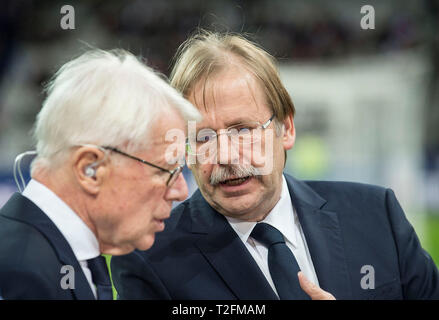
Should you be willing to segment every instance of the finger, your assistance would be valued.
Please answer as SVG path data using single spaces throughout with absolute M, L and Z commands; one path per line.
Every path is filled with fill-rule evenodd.
M 325 291 L 307 279 L 305 275 L 301 271 L 298 273 L 299 283 L 302 289 L 303 290 L 310 296 L 312 300 L 335 300 L 335 297 L 331 294 Z

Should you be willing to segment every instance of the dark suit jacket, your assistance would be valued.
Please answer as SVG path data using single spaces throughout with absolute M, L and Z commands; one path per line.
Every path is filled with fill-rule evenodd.
M 303 182 L 286 175 L 289 191 L 308 245 L 319 283 L 321 288 L 331 293 L 338 299 L 439 299 L 439 280 L 438 271 L 430 256 L 422 249 L 414 230 L 406 218 L 392 191 L 380 187 L 362 184 L 341 182 Z M 243 243 L 224 217 L 209 206 L 198 190 L 192 197 L 174 209 L 164 231 L 156 235 L 156 242 L 149 251 L 135 251 L 128 255 L 112 258 L 112 273 L 115 286 L 121 299 L 278 299 Z M 360 282 L 364 276 L 370 277 L 373 273 L 360 273 L 365 265 L 374 267 L 375 289 L 363 289 Z
M 51 220 L 31 201 L 17 192 L 16 192 L 0 210 L 0 293 L 4 299 L 95 299 L 89 284 L 69 244 Z M 75 289 L 61 289 L 61 279 L 68 273 L 61 273 L 61 267 L 68 264 L 74 268 Z

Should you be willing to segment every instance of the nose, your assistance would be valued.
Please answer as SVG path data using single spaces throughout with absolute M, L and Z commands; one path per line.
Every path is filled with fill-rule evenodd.
M 188 196 L 188 189 L 187 184 L 182 173 L 180 173 L 177 179 L 173 185 L 167 189 L 166 193 L 165 194 L 165 199 L 171 201 L 184 201 Z
M 225 134 L 221 134 L 218 138 L 218 149 L 219 163 L 222 164 L 238 164 L 239 162 L 239 153 L 240 151 L 239 146 L 235 141 L 231 139 Z

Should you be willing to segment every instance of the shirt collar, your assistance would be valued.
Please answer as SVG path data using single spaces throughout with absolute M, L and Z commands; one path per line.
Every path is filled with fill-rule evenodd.
M 282 186 L 281 195 L 279 200 L 274 207 L 262 222 L 269 224 L 279 230 L 286 239 L 288 241 L 295 247 L 297 247 L 297 233 L 294 224 L 297 224 L 298 222 L 292 203 L 285 177 L 282 174 Z M 244 243 L 246 243 L 256 223 L 257 222 L 252 222 L 242 221 L 238 219 L 225 216 L 229 223 Z
M 59 230 L 65 238 L 71 247 L 78 261 L 88 260 L 96 257 L 100 255 L 99 244 L 97 238 L 91 230 L 75 212 L 51 190 L 42 184 L 32 178 L 22 194 L 34 203 L 46 214 Z

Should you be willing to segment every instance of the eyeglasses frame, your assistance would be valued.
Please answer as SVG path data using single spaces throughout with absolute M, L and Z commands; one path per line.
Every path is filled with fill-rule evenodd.
M 274 118 L 275 116 L 274 112 L 272 115 L 265 123 L 261 124 L 260 123 L 261 128 L 265 130 L 270 124 Z M 186 138 L 186 148 L 190 148 L 190 143 L 188 138 Z M 225 133 L 216 133 L 217 132 L 213 130 L 211 130 L 215 132 L 215 138 Z M 229 130 L 227 130 L 231 128 L 234 126 L 231 126 L 225 129 L 226 130 L 225 134 L 227 134 Z M 257 122 L 259 121 L 254 121 Z
M 167 187 L 170 187 L 169 183 L 175 175 L 176 178 L 182 171 L 184 166 L 185 165 L 180 165 L 174 169 L 173 170 L 169 170 L 161 167 L 142 159 L 129 154 L 122 151 L 117 148 L 109 146 L 102 146 L 102 148 L 118 153 L 125 156 L 149 166 L 153 167 L 162 171 L 170 174 L 170 176 L 167 181 L 166 184 Z M 174 183 L 175 181 L 178 179 L 175 179 Z

